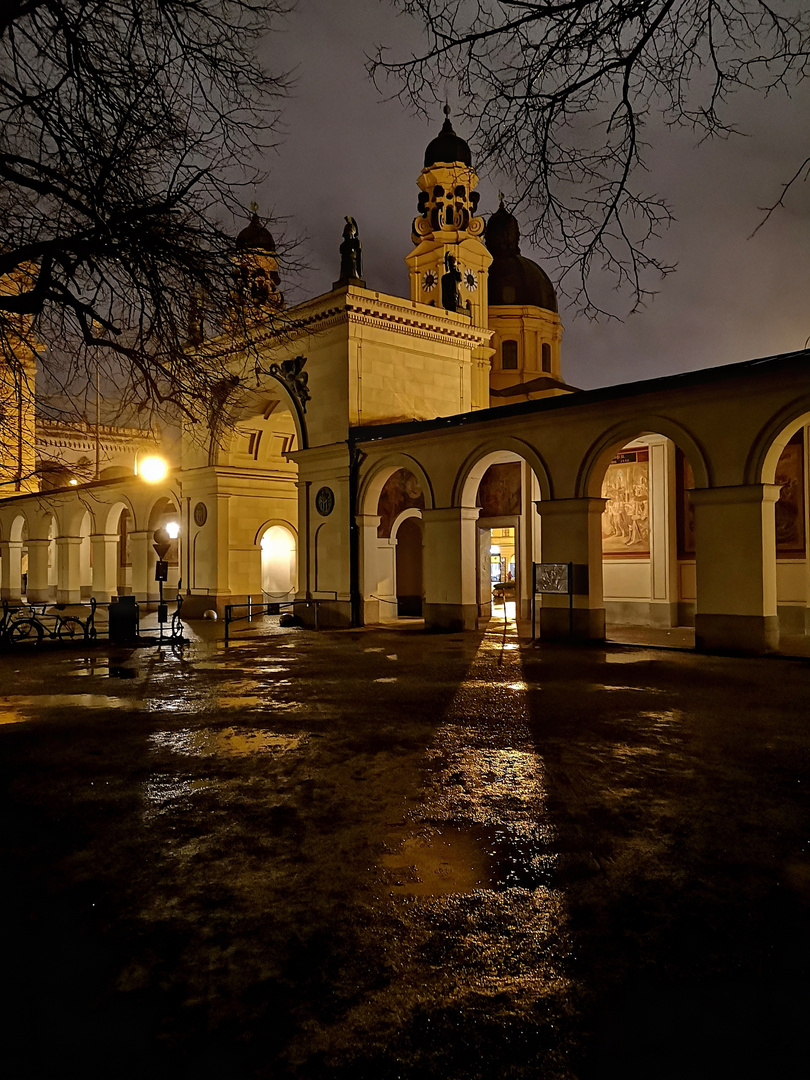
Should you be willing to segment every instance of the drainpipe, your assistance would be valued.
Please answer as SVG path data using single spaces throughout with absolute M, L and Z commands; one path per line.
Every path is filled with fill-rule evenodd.
M 350 587 L 351 627 L 357 627 L 361 625 L 361 598 L 359 584 L 359 529 L 357 523 L 358 474 L 360 465 L 365 456 L 359 448 L 351 442 L 351 435 L 348 441 L 350 470 L 349 475 L 350 533 Z

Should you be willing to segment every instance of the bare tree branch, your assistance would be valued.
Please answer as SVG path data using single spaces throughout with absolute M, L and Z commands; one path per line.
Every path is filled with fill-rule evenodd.
M 286 74 L 265 72 L 255 55 L 258 43 L 287 13 L 289 0 L 6 0 L 0 16 L 0 340 L 8 365 L 20 367 L 18 353 L 38 354 L 42 379 L 82 397 L 96 370 L 121 409 L 151 410 L 164 404 L 189 409 L 232 371 L 233 361 L 198 346 L 199 334 L 189 330 L 190 313 L 214 335 L 226 325 L 237 347 L 248 353 L 255 323 L 235 312 L 234 301 L 233 219 L 244 218 L 244 204 L 260 176 L 255 167 L 257 153 L 272 145 L 279 107 L 289 85 Z
M 514 202 L 530 213 L 532 238 L 556 266 L 563 287 L 589 316 L 606 314 L 588 284 L 595 272 L 608 275 L 637 307 L 654 292 L 654 283 L 673 269 L 657 257 L 655 241 L 673 220 L 669 205 L 647 186 L 643 132 L 651 116 L 671 127 L 687 127 L 703 139 L 736 133 L 725 112 L 729 96 L 744 87 L 762 93 L 788 91 L 806 78 L 810 69 L 810 10 L 798 0 L 569 0 L 559 3 L 524 0 L 392 0 L 393 6 L 422 22 L 427 36 L 423 53 L 397 61 L 382 46 L 368 65 L 373 80 L 422 114 L 432 113 L 453 86 L 479 152 L 479 163 L 511 180 Z M 783 190 L 782 197 L 807 167 L 806 160 Z

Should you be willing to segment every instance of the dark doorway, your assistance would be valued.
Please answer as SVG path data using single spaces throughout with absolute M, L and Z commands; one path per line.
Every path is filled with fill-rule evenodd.
M 422 613 L 423 579 L 422 554 L 422 523 L 420 518 L 411 517 L 403 521 L 396 533 L 396 580 L 397 612 L 399 616 L 409 616 L 420 617 Z

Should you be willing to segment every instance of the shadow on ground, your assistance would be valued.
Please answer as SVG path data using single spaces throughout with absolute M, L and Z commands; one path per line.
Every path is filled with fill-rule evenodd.
M 798 1076 L 808 1007 L 810 872 L 808 666 L 799 661 L 744 661 L 625 649 L 534 648 L 493 627 L 486 635 L 291 632 L 230 647 L 199 641 L 186 650 L 48 657 L 47 667 L 2 658 L 0 787 L 2 791 L 4 968 L 14 1000 L 6 1015 L 5 1057 L 14 1076 L 38 1077 L 79 1067 L 86 1077 L 386 1078 L 530 1078 Z

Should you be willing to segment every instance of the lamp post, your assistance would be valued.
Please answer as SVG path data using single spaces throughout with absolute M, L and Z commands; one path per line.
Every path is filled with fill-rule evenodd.
M 168 578 L 168 562 L 164 560 L 170 546 L 171 539 L 166 528 L 160 527 L 153 534 L 154 541 L 153 546 L 158 558 L 155 568 L 155 579 L 159 586 L 159 605 L 158 609 L 159 641 L 163 641 L 163 627 L 168 617 L 168 610 L 163 598 L 163 584 Z
M 163 591 L 163 583 L 168 579 L 168 563 L 166 559 L 172 541 L 177 539 L 181 528 L 177 522 L 171 521 L 166 526 L 156 529 L 153 535 L 153 547 L 158 557 L 155 569 L 155 579 L 159 586 L 159 605 L 158 609 L 159 641 L 163 641 L 163 626 L 168 620 L 168 605 L 164 602 Z

